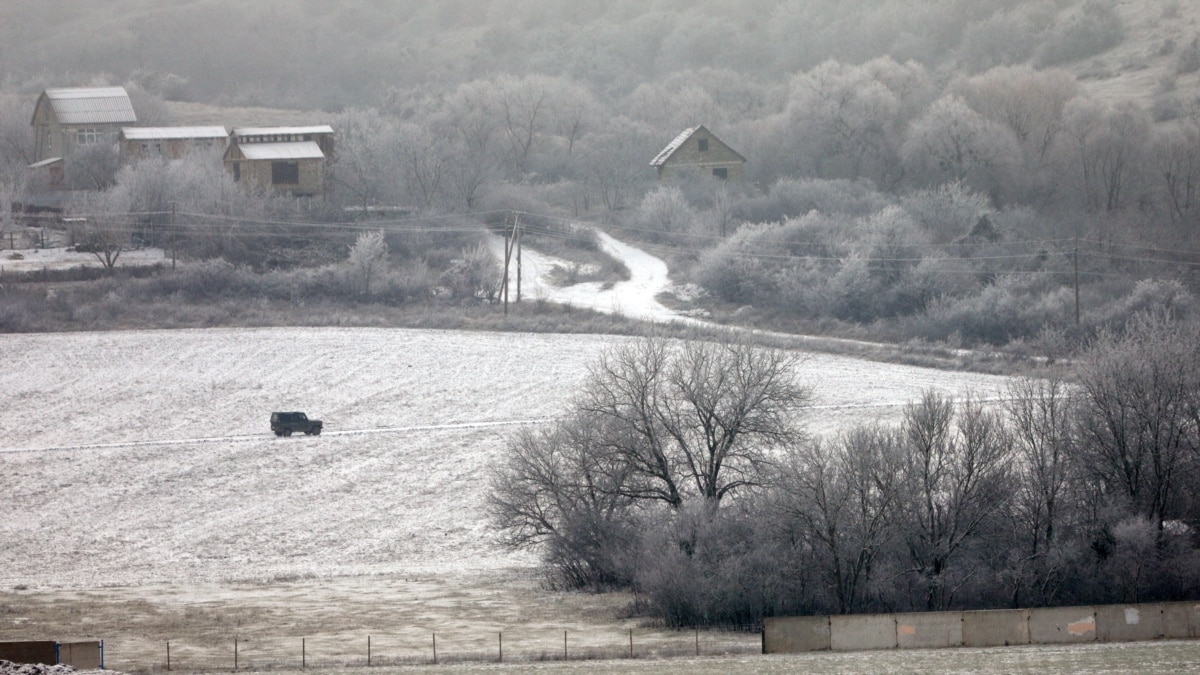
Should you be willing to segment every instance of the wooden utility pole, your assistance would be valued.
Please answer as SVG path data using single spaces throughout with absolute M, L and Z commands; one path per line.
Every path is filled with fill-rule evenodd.
M 176 270 L 176 208 L 177 210 L 176 202 L 172 201 L 171 204 L 170 220 L 171 238 L 171 250 L 172 270 Z
M 1080 325 L 1080 300 L 1079 277 L 1078 254 L 1078 242 L 1076 242 L 1073 252 L 1073 280 L 1075 308 L 1075 323 L 1077 327 Z
M 514 224 L 516 243 L 517 275 L 517 283 L 516 302 L 521 302 L 522 266 L 522 260 L 521 256 L 522 248 L 522 231 L 519 225 L 519 214 L 516 214 Z
M 505 248 L 502 293 L 505 317 L 508 313 L 509 285 L 509 270 L 514 248 L 517 252 L 517 302 L 520 301 L 521 286 L 520 233 L 519 214 L 515 214 L 513 224 L 510 230 L 506 221 L 505 238 Z

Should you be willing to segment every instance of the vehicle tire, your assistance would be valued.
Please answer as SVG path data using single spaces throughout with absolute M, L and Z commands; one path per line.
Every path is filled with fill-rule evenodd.
M 282 436 L 282 431 L 279 430 L 275 430 L 274 433 L 277 437 Z
M 317 427 L 312 430 L 312 435 L 320 435 L 322 430 L 322 428 L 321 427 Z
M 292 430 L 290 428 L 286 428 L 281 431 L 282 435 L 286 437 L 291 435 L 292 434 Z

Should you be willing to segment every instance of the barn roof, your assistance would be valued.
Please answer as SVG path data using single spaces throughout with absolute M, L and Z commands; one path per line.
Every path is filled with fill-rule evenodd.
M 322 134 L 330 134 L 334 133 L 333 128 L 329 125 L 315 125 L 311 126 L 275 127 L 245 127 L 233 128 L 233 136 L 293 135 Z
M 315 141 L 301 141 L 299 142 L 273 143 L 251 143 L 238 146 L 246 160 L 282 160 L 321 159 L 325 157 Z
M 697 126 L 686 129 L 682 132 L 663 149 L 650 163 L 651 166 L 660 166 L 665 163 L 667 159 L 687 141 L 696 130 L 701 127 Z
M 136 123 L 137 118 L 127 92 L 123 87 L 95 87 L 93 88 L 56 88 L 46 89 L 43 94 L 47 100 L 60 124 L 103 124 Z
M 224 126 L 178 126 L 176 127 L 123 127 L 121 133 L 126 139 L 139 141 L 152 140 L 208 139 L 225 138 L 228 134 Z

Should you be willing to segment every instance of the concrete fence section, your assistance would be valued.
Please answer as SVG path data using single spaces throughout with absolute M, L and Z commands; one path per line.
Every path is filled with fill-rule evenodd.
M 1011 610 L 967 611 L 962 613 L 964 646 L 975 647 L 1021 645 L 1030 644 L 1029 621 L 1029 611 L 1022 609 Z
M 0 641 L 0 659 L 21 664 L 67 665 L 79 670 L 95 670 L 103 667 L 103 643 L 99 641 L 88 641 L 59 643 L 55 641 Z
M 846 615 L 829 617 L 830 623 L 830 642 L 832 651 L 846 651 L 884 649 L 891 649 L 897 647 L 896 619 L 891 615 Z
M 828 650 L 849 651 L 903 648 L 981 647 L 1032 644 L 1058 644 L 1096 641 L 1127 642 L 1169 638 L 1181 639 L 1200 638 L 1200 602 L 1181 602 L 1052 608 L 815 617 L 774 618 L 764 620 L 763 653 L 781 653 Z
M 1029 611 L 1029 631 L 1031 644 L 1053 644 L 1087 642 L 1096 640 L 1097 633 L 1094 607 L 1063 607 L 1061 608 L 1043 608 Z
M 1149 640 L 1165 637 L 1164 624 L 1164 612 L 1162 604 L 1144 604 L 1140 605 L 1123 605 L 1101 606 L 1095 608 L 1097 639 L 1106 642 L 1119 642 Z
M 1180 639 L 1187 638 L 1200 638 L 1200 603 L 1188 602 L 1186 603 L 1167 603 L 1163 605 L 1163 623 L 1164 637 Z
M 927 613 L 895 614 L 897 646 L 903 648 L 941 648 L 963 646 L 963 621 L 961 612 L 931 612 Z
M 769 620 L 779 624 L 779 630 L 763 632 L 763 653 L 792 653 L 814 651 L 827 651 L 831 649 L 830 616 L 810 616 L 808 617 L 783 617 Z

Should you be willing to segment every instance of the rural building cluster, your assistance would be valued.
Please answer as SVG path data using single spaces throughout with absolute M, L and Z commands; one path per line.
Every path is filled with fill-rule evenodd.
M 130 96 L 123 87 L 47 88 L 38 98 L 32 119 L 35 135 L 35 160 L 29 168 L 45 173 L 49 186 L 59 188 L 64 186 L 64 160 L 88 146 L 117 143 L 122 163 L 151 158 L 177 159 L 192 153 L 220 153 L 226 170 L 236 182 L 250 189 L 268 189 L 295 196 L 321 196 L 328 190 L 329 168 L 334 156 L 334 131 L 330 125 L 291 127 L 252 127 L 227 129 L 223 126 L 140 127 Z

